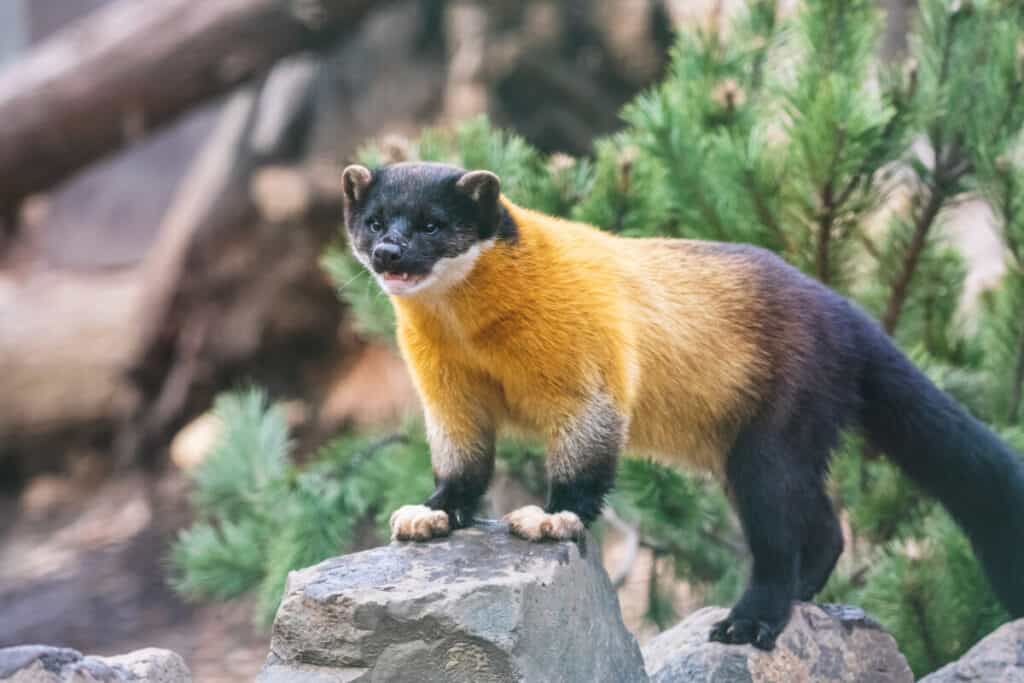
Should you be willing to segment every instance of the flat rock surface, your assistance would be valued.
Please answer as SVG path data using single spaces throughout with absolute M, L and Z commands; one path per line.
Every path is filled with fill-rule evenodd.
M 983 639 L 967 652 L 961 659 L 946 666 L 921 679 L 920 683 L 1024 683 L 1024 618 L 1004 625 Z
M 27 645 L 0 649 L 0 683 L 114 683 L 124 681 L 136 683 L 187 683 L 192 680 L 188 669 L 180 655 L 168 650 L 149 648 L 122 655 L 110 657 L 86 656 L 72 649 L 38 645 Z
M 914 683 L 913 675 L 892 637 L 856 607 L 801 603 L 794 606 L 792 619 L 771 653 L 763 652 L 748 645 L 740 646 L 709 642 L 708 634 L 713 624 L 728 615 L 728 609 L 714 607 L 701 609 L 649 642 L 643 651 L 651 683 L 841 683 Z
M 570 542 L 530 543 L 510 536 L 503 524 L 490 521 L 427 543 L 399 543 L 333 559 L 292 574 L 274 624 L 270 655 L 259 680 L 263 683 L 318 683 L 332 681 L 414 682 L 451 681 L 494 683 L 509 681 L 647 681 L 638 645 L 622 622 L 616 595 L 601 565 L 599 548 L 591 538 L 580 545 Z

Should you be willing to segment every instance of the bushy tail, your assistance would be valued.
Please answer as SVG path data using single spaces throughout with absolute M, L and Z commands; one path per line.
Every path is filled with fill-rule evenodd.
M 927 492 L 939 500 L 966 533 L 988 576 L 997 596 L 1015 618 L 1024 616 L 1024 460 L 990 430 L 939 389 L 901 353 L 882 331 L 872 327 L 865 345 L 868 354 L 862 386 L 864 403 L 863 426 L 869 442 L 882 451 Z

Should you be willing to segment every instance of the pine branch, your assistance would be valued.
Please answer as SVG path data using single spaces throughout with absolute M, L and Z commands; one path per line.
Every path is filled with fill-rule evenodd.
M 994 132 L 997 134 L 1004 131 L 1008 126 L 1011 121 L 1011 117 L 1021 97 L 1024 86 L 1024 80 L 1018 80 L 1012 84 L 1006 107 Z
M 1016 186 L 1014 174 L 1007 167 L 1005 171 L 1000 166 L 1000 161 L 1004 166 L 1010 163 L 1003 160 L 997 160 L 996 164 L 997 170 L 997 176 L 1002 185 L 1001 202 L 1001 211 L 1003 222 L 1002 236 L 1009 252 L 1019 268 L 1024 269 L 1024 254 L 1012 228 L 1017 218 L 1015 200 L 1018 190 Z
M 705 222 L 712 227 L 714 239 L 721 241 L 728 241 L 729 230 L 727 226 L 723 224 L 717 210 L 702 192 L 696 192 L 692 197 L 699 211 Z M 677 178 L 685 178 L 689 175 L 674 155 L 666 158 L 667 154 L 656 154 L 668 168 L 671 175 Z M 660 149 L 666 151 L 671 149 L 671 141 L 669 137 L 669 131 L 663 131 L 654 134 L 658 140 Z
M 850 575 L 849 580 L 852 585 L 859 587 L 865 586 L 866 578 L 873 567 L 872 565 L 862 565 Z
M 872 238 L 861 229 L 857 228 L 857 237 L 866 251 L 875 261 L 879 261 L 882 259 L 882 255 L 877 245 Z
M 898 325 L 908 294 L 909 286 L 918 266 L 931 229 L 946 200 L 955 193 L 956 184 L 968 173 L 973 170 L 973 165 L 963 152 L 963 132 L 958 132 L 955 140 L 947 145 L 945 139 L 945 127 L 942 119 L 938 117 L 930 128 L 929 135 L 935 158 L 934 169 L 929 183 L 930 197 L 925 209 L 918 215 L 910 244 L 902 260 L 900 270 L 892 289 L 882 320 L 884 329 L 891 335 Z M 945 28 L 938 78 L 939 88 L 943 87 L 949 79 L 953 53 L 958 27 L 971 10 L 961 6 L 951 14 Z
M 816 240 L 815 268 L 818 279 L 824 284 L 829 285 L 831 281 L 830 254 L 830 245 L 836 217 L 840 204 L 835 202 L 834 192 L 835 174 L 846 140 L 846 131 L 841 126 L 836 132 L 837 140 L 830 163 L 828 178 L 821 192 L 820 198 L 823 209 L 819 217 Z
M 706 540 L 717 544 L 729 550 L 738 557 L 743 557 L 748 553 L 746 545 L 728 538 L 721 537 L 701 527 L 699 527 L 697 532 Z
M 778 239 L 780 244 L 786 252 L 792 252 L 793 246 L 787 233 L 782 227 L 766 202 L 758 186 L 752 169 L 746 168 L 745 173 L 755 210 L 760 220 L 772 233 Z
M 919 593 L 913 592 L 908 599 L 908 603 L 913 617 L 916 622 L 922 643 L 931 667 L 943 661 L 939 653 L 927 623 L 927 609 Z
M 916 67 L 911 73 L 910 82 L 904 94 L 897 99 L 895 111 L 886 124 L 875 148 L 864 158 L 860 167 L 851 177 L 847 184 L 840 192 L 836 201 L 837 206 L 844 206 L 860 187 L 871 188 L 880 161 L 879 156 L 892 147 L 898 135 L 903 128 L 904 122 L 908 112 L 908 103 L 913 99 L 917 89 Z
M 751 98 L 756 97 L 761 88 L 763 83 L 764 67 L 767 60 L 770 42 L 766 40 L 765 44 L 757 49 L 755 57 L 752 64 L 750 84 L 751 88 Z M 772 21 L 766 32 L 769 37 L 775 32 L 777 19 L 779 15 L 778 0 L 771 0 L 768 4 L 770 5 L 770 9 L 763 10 L 770 13 Z
M 364 449 L 356 453 L 342 465 L 338 473 L 339 479 L 343 479 L 357 471 L 362 467 L 362 465 L 375 456 L 382 450 L 387 447 L 396 444 L 401 444 L 405 445 L 409 444 L 409 438 L 406 433 L 396 432 L 379 438 L 370 444 Z
M 830 245 L 835 218 L 835 206 L 833 202 L 833 183 L 831 177 L 823 189 L 821 197 L 824 209 L 819 218 L 816 239 L 815 269 L 818 279 L 824 284 L 829 285 L 831 280 L 830 257 Z
M 658 585 L 658 561 L 667 554 L 654 549 L 651 574 L 648 583 L 648 609 L 646 618 L 657 626 L 659 630 L 664 630 L 677 620 L 677 616 L 671 602 L 664 599 Z
M 963 15 L 964 10 L 962 7 L 954 11 L 947 24 L 943 43 L 938 81 L 940 88 L 948 79 L 956 30 L 960 19 Z M 943 147 L 943 128 L 941 124 L 941 119 L 937 119 L 930 133 L 937 160 L 940 152 Z
M 919 263 L 930 231 L 944 203 L 945 196 L 938 187 L 932 186 L 928 203 L 917 219 L 911 241 L 904 255 L 898 276 L 892 288 L 889 300 L 882 318 L 883 327 L 889 335 L 893 334 L 901 316 L 909 291 L 909 286 Z
M 1015 424 L 1021 418 L 1021 407 L 1024 400 L 1024 325 L 1022 325 L 1019 341 L 1016 368 L 1010 401 L 1007 419 L 1010 424 Z
M 708 201 L 704 197 L 701 193 L 697 193 L 696 200 L 699 208 L 706 221 L 714 227 L 716 239 L 720 241 L 728 241 L 729 230 L 722 222 L 715 207 Z
M 1008 232 L 1006 233 L 1005 240 L 1006 246 L 1017 266 L 1018 267 L 1024 269 L 1024 255 L 1019 244 L 1014 236 Z
M 1024 255 L 1014 233 L 1012 227 L 1017 217 L 1015 210 L 1014 198 L 1017 190 L 1014 180 L 1015 176 L 1008 172 L 1002 175 L 1004 190 L 1002 211 L 1004 224 L 1003 235 L 1006 246 L 1019 269 L 1024 269 Z M 1024 401 L 1024 323 L 1020 327 L 1016 366 L 1009 404 L 1007 419 L 1009 424 L 1015 424 L 1021 417 L 1021 408 Z

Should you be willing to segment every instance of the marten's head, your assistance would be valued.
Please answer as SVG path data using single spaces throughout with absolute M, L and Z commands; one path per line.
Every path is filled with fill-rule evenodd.
M 480 252 L 493 244 L 496 239 L 515 239 L 514 226 L 500 202 L 500 180 L 490 171 L 465 171 L 453 166 L 431 163 L 402 163 L 373 170 L 357 165 L 348 166 L 343 173 L 343 190 L 345 202 L 345 220 L 354 254 L 374 275 L 387 293 L 397 296 L 442 292 L 463 279 L 470 273 Z

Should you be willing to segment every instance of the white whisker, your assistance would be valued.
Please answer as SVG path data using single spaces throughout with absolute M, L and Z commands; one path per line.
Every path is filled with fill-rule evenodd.
M 341 289 L 347 288 L 351 284 L 357 280 L 358 278 L 369 274 L 366 270 L 360 269 L 356 274 L 345 282 L 338 286 Z

